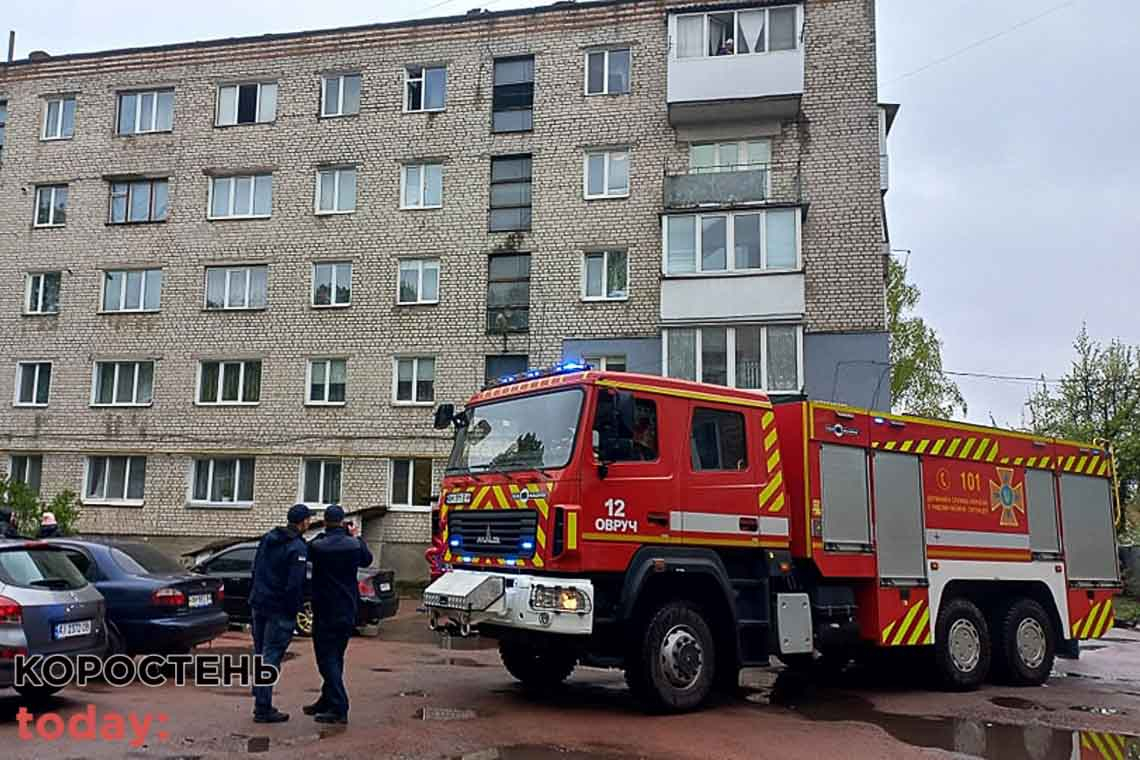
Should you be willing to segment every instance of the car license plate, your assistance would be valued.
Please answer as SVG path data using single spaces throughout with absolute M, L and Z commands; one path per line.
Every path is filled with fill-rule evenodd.
M 379 585 L 379 592 L 387 592 L 391 591 L 391 583 L 385 582 L 381 582 Z
M 190 609 L 210 606 L 212 602 L 212 595 L 208 593 L 204 594 L 192 594 L 189 596 L 188 605 Z
M 80 636 L 90 635 L 92 631 L 92 620 L 83 620 L 70 622 L 59 623 L 54 626 L 53 636 L 56 640 Z

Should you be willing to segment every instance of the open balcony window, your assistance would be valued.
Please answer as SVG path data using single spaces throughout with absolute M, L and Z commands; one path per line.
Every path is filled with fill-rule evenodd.
M 771 8 L 732 10 L 682 15 L 677 18 L 675 48 L 677 58 L 689 58 L 757 54 L 793 50 L 799 46 L 797 6 L 779 6 Z

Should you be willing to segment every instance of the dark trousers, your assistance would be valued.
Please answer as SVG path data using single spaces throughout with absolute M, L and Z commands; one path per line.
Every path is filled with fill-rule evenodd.
M 348 695 L 343 682 L 344 662 L 345 653 L 352 631 L 352 626 L 338 623 L 322 624 L 319 615 L 315 617 L 312 641 L 318 668 L 323 681 L 319 703 L 322 711 L 344 717 L 348 716 Z
M 252 618 L 252 628 L 254 644 L 254 653 L 262 656 L 264 663 L 280 668 L 285 653 L 292 639 L 295 621 L 293 617 L 277 615 L 266 615 L 254 610 Z M 273 712 L 272 697 L 272 686 L 256 686 L 252 690 L 255 701 L 255 714 L 267 714 Z

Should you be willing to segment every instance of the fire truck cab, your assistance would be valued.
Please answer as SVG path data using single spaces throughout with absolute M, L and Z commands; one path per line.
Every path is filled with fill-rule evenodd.
M 927 647 L 944 685 L 972 689 L 992 675 L 1013 683 L 1038 684 L 1048 678 L 1055 653 L 1075 654 L 1077 640 L 1100 636 L 1113 625 L 1111 597 L 1120 586 L 1115 548 L 1112 457 L 1101 447 L 963 424 L 884 414 L 808 401 L 774 405 L 763 393 L 652 376 L 598 371 L 574 365 L 507 378 L 475 395 L 461 412 L 446 404 L 436 411 L 436 427 L 455 426 L 455 442 L 441 489 L 440 509 L 446 573 L 424 591 L 432 627 L 496 638 L 507 670 L 529 687 L 544 687 L 563 681 L 578 663 L 621 668 L 633 692 L 658 710 L 687 710 L 701 705 L 715 687 L 735 687 L 741 667 L 768 665 L 772 655 L 795 667 L 838 667 L 867 650 Z

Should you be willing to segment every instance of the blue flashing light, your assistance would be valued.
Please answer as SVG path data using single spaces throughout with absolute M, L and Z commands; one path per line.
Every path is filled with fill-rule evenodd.
M 583 361 L 577 360 L 568 360 L 546 369 L 530 369 L 521 373 L 504 375 L 485 387 L 487 388 L 505 385 L 525 380 L 529 380 L 563 374 L 585 371 L 591 369 L 590 365 Z
M 458 537 L 454 537 L 449 540 L 449 545 L 453 548 L 458 548 L 461 544 L 461 539 Z
M 873 420 L 875 424 L 883 424 L 885 421 L 885 419 L 881 417 L 875 417 Z
M 584 362 L 570 360 L 554 366 L 551 372 L 569 372 L 582 371 L 588 369 L 589 365 Z
M 528 551 L 532 551 L 534 548 L 534 542 L 527 540 L 521 542 L 521 549 Z

